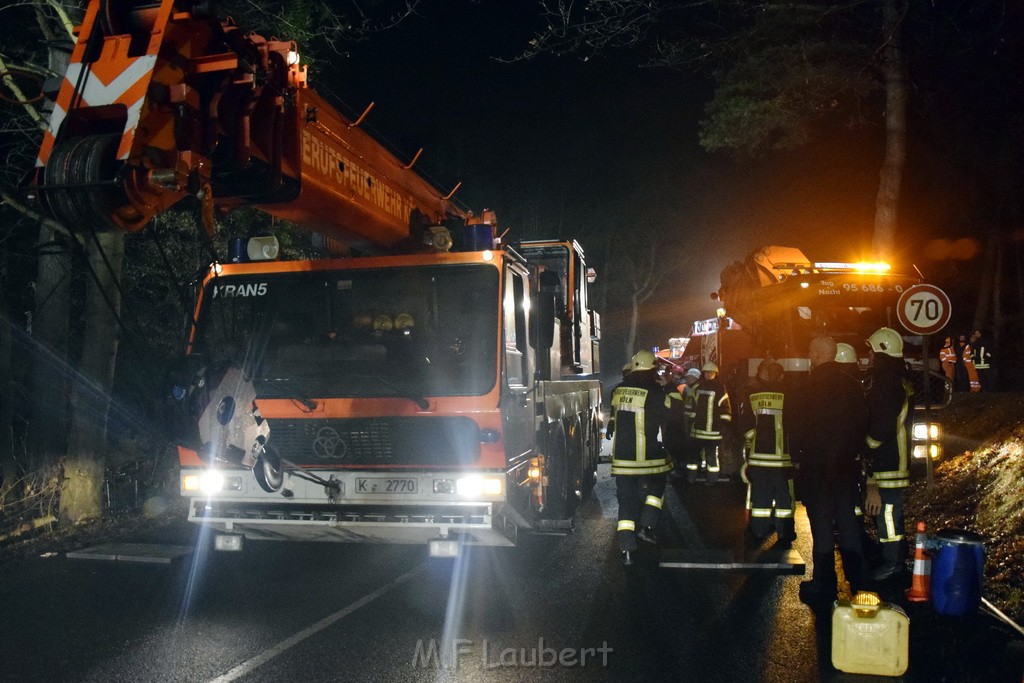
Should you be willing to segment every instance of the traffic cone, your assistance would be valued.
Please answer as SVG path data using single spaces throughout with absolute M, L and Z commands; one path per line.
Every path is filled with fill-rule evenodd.
M 926 602 L 930 600 L 930 585 L 931 561 L 926 552 L 925 546 L 927 541 L 926 526 L 923 521 L 919 521 L 916 526 L 916 534 L 912 581 L 911 587 L 907 591 L 906 596 L 909 602 Z

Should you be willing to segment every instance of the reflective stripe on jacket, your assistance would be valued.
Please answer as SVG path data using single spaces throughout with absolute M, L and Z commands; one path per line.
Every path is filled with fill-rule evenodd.
M 867 396 L 869 415 L 869 427 L 866 443 L 870 449 L 869 482 L 876 483 L 879 488 L 902 488 L 909 485 L 909 432 L 908 427 L 913 408 L 913 387 L 903 376 L 902 359 L 890 359 L 886 356 L 876 356 L 876 366 Z
M 702 440 L 722 440 L 722 423 L 731 421 L 731 406 L 729 397 L 724 386 L 717 379 L 713 380 L 705 378 L 696 387 L 694 416 L 690 426 L 690 436 L 695 439 Z
M 612 475 L 647 475 L 667 472 L 672 468 L 659 437 L 667 427 L 667 419 L 671 401 L 665 389 L 655 381 L 653 371 L 633 372 L 613 390 L 611 403 L 614 426 L 612 449 Z
M 749 401 L 745 406 L 741 420 L 748 436 L 752 438 L 752 446 L 748 458 L 749 465 L 753 467 L 770 467 L 777 468 L 790 467 L 792 463 L 784 427 L 784 406 L 785 394 L 780 384 L 772 384 L 750 394 Z

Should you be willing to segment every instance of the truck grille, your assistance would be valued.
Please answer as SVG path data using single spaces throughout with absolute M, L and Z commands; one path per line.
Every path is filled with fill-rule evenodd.
M 196 501 L 194 515 L 195 519 L 252 520 L 286 522 L 351 523 L 455 525 L 488 525 L 491 519 L 490 507 L 484 506 L 401 506 L 329 505 L 291 505 L 226 502 L 210 502 Z
M 471 419 L 464 417 L 397 417 L 391 418 L 314 419 L 269 419 L 270 434 L 269 443 L 285 458 L 301 465 L 411 465 L 454 466 L 474 464 L 480 455 L 480 436 L 478 427 Z

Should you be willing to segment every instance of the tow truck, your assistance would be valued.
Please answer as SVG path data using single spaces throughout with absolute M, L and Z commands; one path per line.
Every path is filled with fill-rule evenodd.
M 904 290 L 923 281 L 920 273 L 894 273 L 890 264 L 874 262 L 813 262 L 798 248 L 766 245 L 721 270 L 719 289 L 711 297 L 719 303 L 716 317 L 693 322 L 689 334 L 689 340 L 681 356 L 684 363 L 699 366 L 706 362 L 716 362 L 727 382 L 737 387 L 756 374 L 759 363 L 767 356 L 779 362 L 788 373 L 806 372 L 811 368 L 807 354 L 811 338 L 819 334 L 850 344 L 858 354 L 858 365 L 863 371 L 870 365 L 865 339 L 882 325 L 898 329 L 896 305 Z M 929 372 L 929 402 L 933 408 L 949 404 L 953 389 L 937 367 L 925 368 L 921 361 L 921 337 L 905 336 L 906 359 L 911 369 L 920 408 L 924 403 L 924 371 Z M 930 436 L 922 420 L 913 429 L 914 458 L 923 459 L 929 450 L 933 459 L 940 457 L 937 425 L 932 424 Z

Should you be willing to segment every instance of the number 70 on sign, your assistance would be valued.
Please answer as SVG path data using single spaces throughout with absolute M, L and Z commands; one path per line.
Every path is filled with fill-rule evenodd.
M 948 296 L 940 288 L 926 284 L 919 284 L 911 287 L 903 292 L 897 304 L 897 317 L 902 326 L 913 334 L 927 335 L 937 332 L 947 325 L 950 319 L 951 311 L 951 304 Z

